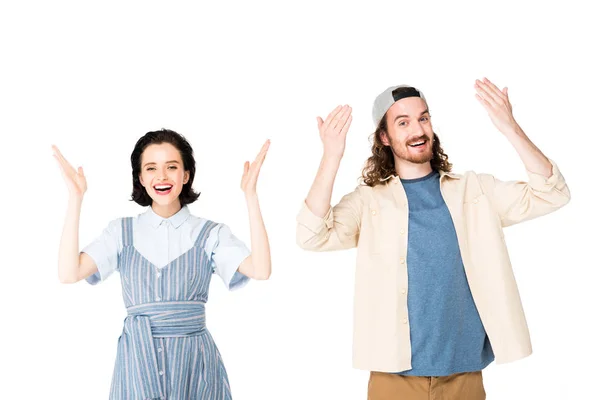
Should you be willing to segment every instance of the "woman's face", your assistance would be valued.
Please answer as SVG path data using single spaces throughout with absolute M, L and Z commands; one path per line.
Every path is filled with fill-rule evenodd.
M 182 191 L 183 185 L 187 183 L 189 179 L 189 171 L 185 171 L 182 159 L 179 150 L 169 143 L 163 143 L 159 144 L 152 144 L 146 147 L 141 156 L 141 171 L 139 177 L 140 181 L 155 204 L 162 206 L 170 205 L 174 202 L 179 202 L 179 196 Z

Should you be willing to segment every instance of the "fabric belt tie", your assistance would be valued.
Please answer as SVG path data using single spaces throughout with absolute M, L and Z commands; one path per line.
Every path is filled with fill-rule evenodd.
M 133 361 L 134 371 L 130 371 L 133 382 L 139 382 L 138 386 L 144 399 L 165 398 L 161 382 L 161 377 L 159 373 L 158 362 L 153 341 L 154 338 L 197 336 L 205 332 L 205 303 L 198 301 L 172 301 L 141 304 L 126 308 L 128 315 L 124 322 L 124 328 L 119 343 L 124 346 L 124 354 Z

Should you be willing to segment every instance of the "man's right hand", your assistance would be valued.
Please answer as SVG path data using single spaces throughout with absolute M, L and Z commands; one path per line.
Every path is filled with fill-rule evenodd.
M 352 108 L 347 105 L 342 106 L 337 106 L 327 117 L 325 121 L 320 117 L 317 117 L 317 119 L 320 136 L 324 146 L 324 157 L 338 159 L 342 158 L 345 149 L 346 135 L 352 122 Z

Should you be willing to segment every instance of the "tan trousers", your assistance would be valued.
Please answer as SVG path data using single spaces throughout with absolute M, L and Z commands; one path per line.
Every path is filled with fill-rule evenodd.
M 485 400 L 486 394 L 483 385 L 482 372 L 477 372 L 461 373 L 448 376 L 436 377 L 407 376 L 378 372 L 371 372 L 368 389 L 368 400 Z

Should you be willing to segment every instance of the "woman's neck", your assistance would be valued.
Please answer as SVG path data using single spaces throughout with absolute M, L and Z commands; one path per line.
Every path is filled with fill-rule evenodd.
M 160 205 L 153 202 L 152 206 L 151 206 L 154 213 L 163 218 L 169 218 L 174 215 L 181 210 L 182 206 L 178 200 L 170 204 L 164 205 Z

